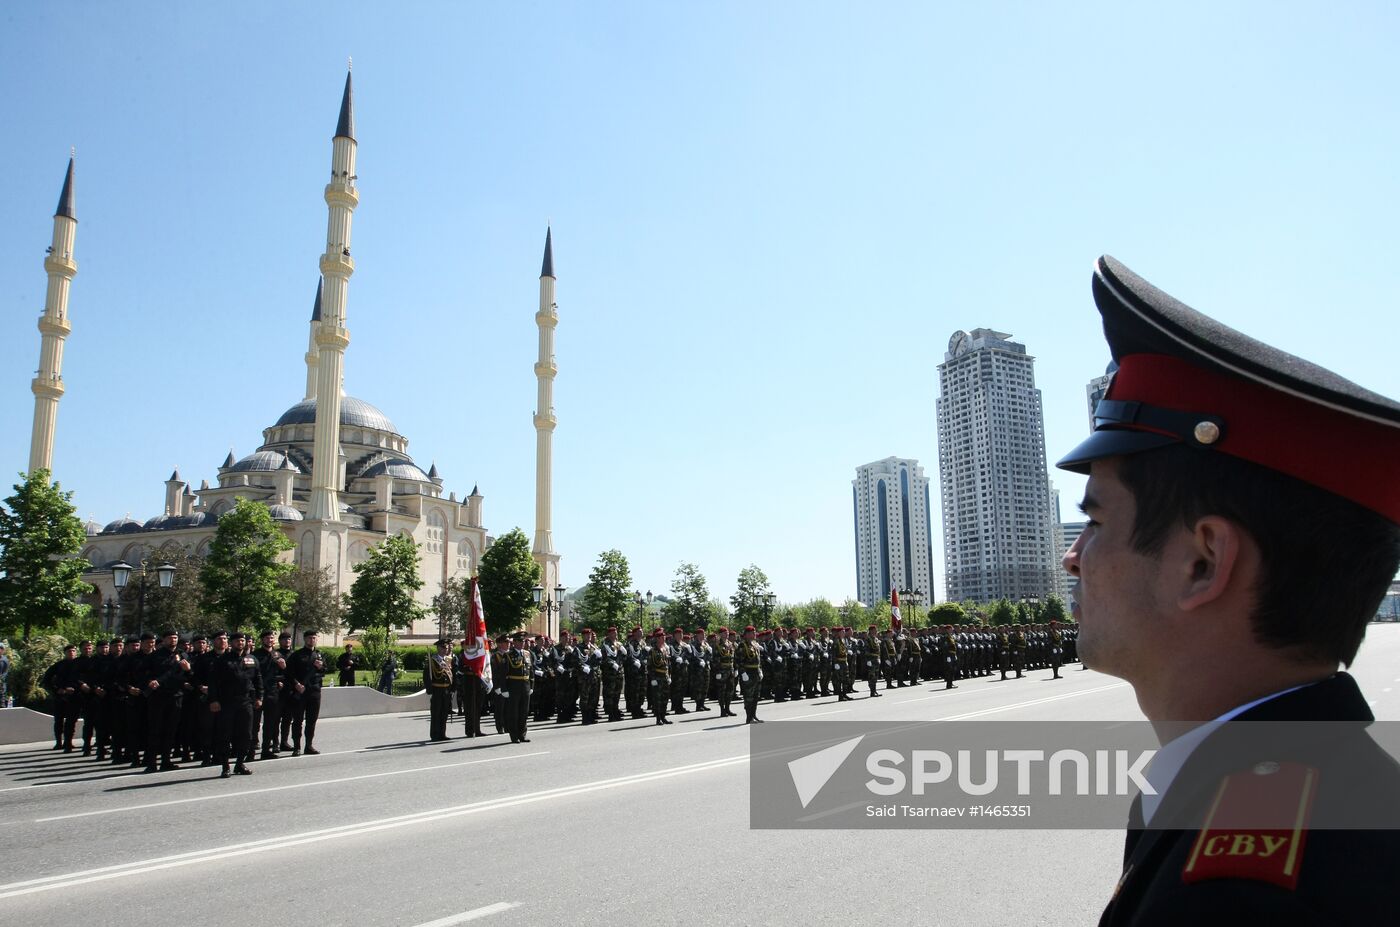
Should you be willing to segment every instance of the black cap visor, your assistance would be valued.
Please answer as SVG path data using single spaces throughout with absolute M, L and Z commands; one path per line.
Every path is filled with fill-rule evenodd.
M 1120 428 L 1107 428 L 1096 431 L 1056 463 L 1056 468 L 1087 475 L 1094 460 L 1115 456 L 1134 454 L 1178 443 L 1182 440 L 1173 436 Z

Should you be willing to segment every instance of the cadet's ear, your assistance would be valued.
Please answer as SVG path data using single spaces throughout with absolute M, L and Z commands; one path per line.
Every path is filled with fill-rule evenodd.
M 1177 547 L 1180 583 L 1177 605 L 1183 611 L 1191 611 L 1218 601 L 1228 593 L 1237 592 L 1242 581 L 1242 557 L 1247 539 L 1239 525 L 1221 516 L 1207 516 L 1198 520 L 1188 537 Z

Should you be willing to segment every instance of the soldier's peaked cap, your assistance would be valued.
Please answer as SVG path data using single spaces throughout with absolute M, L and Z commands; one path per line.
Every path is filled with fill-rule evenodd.
M 1229 454 L 1321 488 L 1400 523 L 1400 481 L 1395 478 L 1395 462 L 1400 459 L 1400 403 L 1363 388 L 1319 366 L 1258 341 L 1205 316 L 1147 282 L 1110 256 L 1097 260 L 1091 285 L 1108 345 L 1118 369 L 1095 411 L 1095 432 L 1056 464 L 1059 468 L 1086 474 L 1092 461 L 1181 443 L 1208 452 Z

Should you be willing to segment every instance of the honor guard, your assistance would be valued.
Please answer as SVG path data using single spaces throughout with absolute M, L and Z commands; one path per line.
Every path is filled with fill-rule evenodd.
M 530 742 L 527 734 L 531 688 L 533 677 L 533 658 L 525 646 L 525 632 L 516 632 L 512 639 L 511 646 L 505 655 L 505 686 L 502 696 L 505 706 L 505 726 L 513 744 Z
M 653 634 L 654 643 L 648 659 L 648 679 L 649 699 L 657 724 L 661 725 L 673 723 L 666 717 L 670 696 L 670 677 L 673 660 L 671 649 L 666 643 L 664 632 L 659 627 Z
M 454 684 L 454 673 L 450 640 L 440 639 L 435 642 L 435 652 L 429 656 L 424 668 L 424 686 L 430 697 L 430 741 L 436 742 L 449 740 L 446 730 L 448 715 L 451 709 L 451 701 Z
M 755 628 L 751 625 L 745 627 L 742 640 L 735 653 L 735 660 L 739 677 L 740 690 L 744 701 L 746 724 L 763 723 L 756 715 L 762 680 L 762 658 L 761 649 L 755 639 Z

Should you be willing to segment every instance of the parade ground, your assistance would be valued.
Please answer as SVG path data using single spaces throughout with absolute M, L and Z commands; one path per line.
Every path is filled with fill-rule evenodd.
M 743 722 L 710 711 L 678 716 L 669 728 L 648 721 L 531 726 L 529 742 L 513 746 L 503 734 L 466 740 L 460 716 L 453 718 L 447 743 L 429 743 L 426 712 L 330 719 L 317 730 L 321 754 L 254 763 L 253 776 L 221 781 L 217 767 L 151 774 L 121 770 L 41 744 L 0 748 L 0 918 L 29 927 L 136 918 L 145 927 L 197 927 L 245 920 L 335 926 L 438 927 L 467 922 L 491 925 L 593 924 L 1087 924 L 1095 922 L 1119 874 L 1123 839 L 1119 831 L 961 830 L 765 831 L 749 829 L 749 730 Z M 770 725 L 817 717 L 856 722 L 943 719 L 1138 721 L 1143 718 L 1126 683 L 1071 664 L 1058 681 L 1045 669 L 1018 680 L 966 679 L 951 691 L 934 682 L 839 702 L 833 697 L 759 706 Z M 1400 625 L 1372 625 L 1353 672 L 1381 720 L 1400 720 Z

